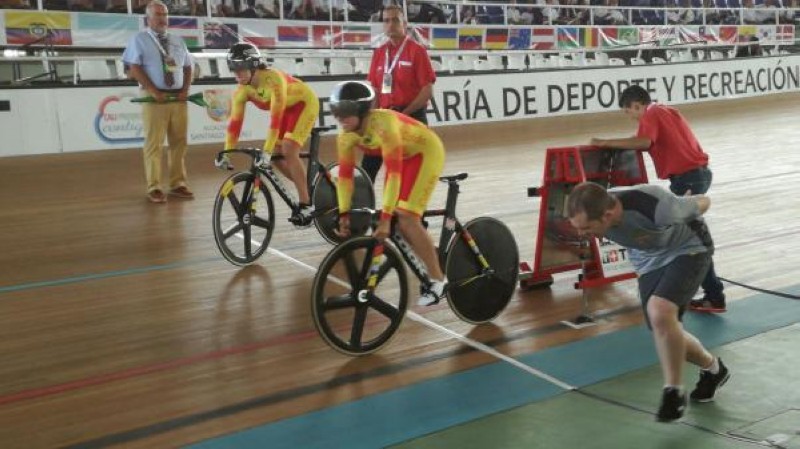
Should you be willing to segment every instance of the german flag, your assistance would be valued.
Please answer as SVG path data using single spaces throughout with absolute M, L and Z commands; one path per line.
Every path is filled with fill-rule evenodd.
M 485 49 L 506 49 L 508 44 L 508 40 L 509 30 L 506 28 L 490 28 L 486 30 L 485 43 Z

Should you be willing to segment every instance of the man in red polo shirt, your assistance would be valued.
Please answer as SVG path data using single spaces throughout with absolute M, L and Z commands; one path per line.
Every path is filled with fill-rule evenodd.
M 426 109 L 433 92 L 433 84 L 436 78 L 426 49 L 409 36 L 406 31 L 407 25 L 402 9 L 397 4 L 385 7 L 382 13 L 384 28 L 388 41 L 374 51 L 368 76 L 368 80 L 376 92 L 376 108 L 396 110 L 427 125 Z M 363 156 L 362 166 L 374 182 L 382 163 L 381 156 Z
M 591 139 L 590 144 L 601 147 L 648 151 L 653 161 L 658 179 L 670 179 L 670 189 L 675 195 L 694 194 L 705 194 L 711 185 L 712 173 L 708 166 L 708 156 L 703 150 L 684 117 L 675 108 L 653 103 L 647 90 L 637 85 L 626 88 L 621 94 L 619 103 L 625 114 L 638 121 L 639 127 L 636 136 L 616 139 Z M 715 274 L 713 260 L 702 285 L 705 294 L 702 299 L 690 301 L 689 310 L 718 313 L 725 312 L 726 306 L 722 283 Z

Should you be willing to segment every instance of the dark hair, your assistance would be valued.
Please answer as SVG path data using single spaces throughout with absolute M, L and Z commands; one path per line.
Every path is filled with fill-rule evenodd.
M 569 194 L 566 207 L 566 213 L 568 218 L 572 218 L 583 212 L 585 213 L 588 220 L 599 220 L 607 210 L 611 209 L 615 203 L 614 199 L 604 188 L 597 184 L 590 182 L 583 182 L 574 187 Z
M 646 105 L 650 104 L 652 101 L 647 90 L 638 85 L 631 85 L 622 91 L 619 101 L 619 107 L 621 108 L 630 107 L 633 102 L 637 102 Z

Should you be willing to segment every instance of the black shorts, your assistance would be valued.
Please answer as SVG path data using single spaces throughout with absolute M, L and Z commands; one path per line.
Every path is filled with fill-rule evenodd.
M 647 305 L 650 298 L 656 296 L 663 298 L 677 305 L 679 309 L 679 319 L 681 319 L 687 305 L 694 296 L 706 275 L 712 259 L 708 253 L 703 252 L 691 255 L 685 255 L 679 256 L 667 265 L 663 267 L 640 276 L 638 280 L 638 285 L 640 298 L 648 326 L 650 328 L 650 322 L 647 313 Z

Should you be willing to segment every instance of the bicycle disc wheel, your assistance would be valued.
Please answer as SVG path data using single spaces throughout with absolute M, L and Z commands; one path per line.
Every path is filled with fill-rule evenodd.
M 314 221 L 315 226 L 324 239 L 330 243 L 335 244 L 341 243 L 342 239 L 334 233 L 337 225 L 338 203 L 335 186 L 321 173 L 315 180 L 312 193 L 312 201 L 316 211 L 327 212 L 316 217 Z M 354 190 L 352 200 L 352 209 L 364 208 L 375 209 L 375 193 L 370 179 L 361 167 L 355 167 L 354 176 Z M 366 234 L 369 229 L 371 221 L 369 214 L 352 214 L 351 219 L 352 236 L 358 236 Z M 326 167 L 334 183 L 338 180 L 338 163 L 331 163 Z
M 479 261 L 464 238 L 464 234 L 456 234 L 448 246 L 445 268 L 449 284 L 447 293 L 449 305 L 456 315 L 463 320 L 475 324 L 485 323 L 495 318 L 508 304 L 517 284 L 519 258 L 517 246 L 512 233 L 502 222 L 490 217 L 479 217 L 468 222 L 464 227 L 473 238 L 480 251 L 488 262 L 491 272 L 483 273 Z
M 378 274 L 378 282 L 371 293 L 367 290 L 366 285 L 372 261 L 372 255 L 377 241 L 370 237 L 356 237 L 335 247 L 324 259 L 314 279 L 312 287 L 312 314 L 316 329 L 327 344 L 341 353 L 354 356 L 367 354 L 376 351 L 389 342 L 397 330 L 406 311 L 408 291 L 405 267 L 397 251 L 385 243 Z
M 215 200 L 212 221 L 213 233 L 216 244 L 223 257 L 234 265 L 247 265 L 258 259 L 268 247 L 275 226 L 273 201 L 269 192 L 263 182 L 257 193 L 253 188 L 255 177 L 250 173 L 236 173 L 227 178 L 220 188 Z M 250 198 L 249 204 L 242 204 L 245 197 Z

